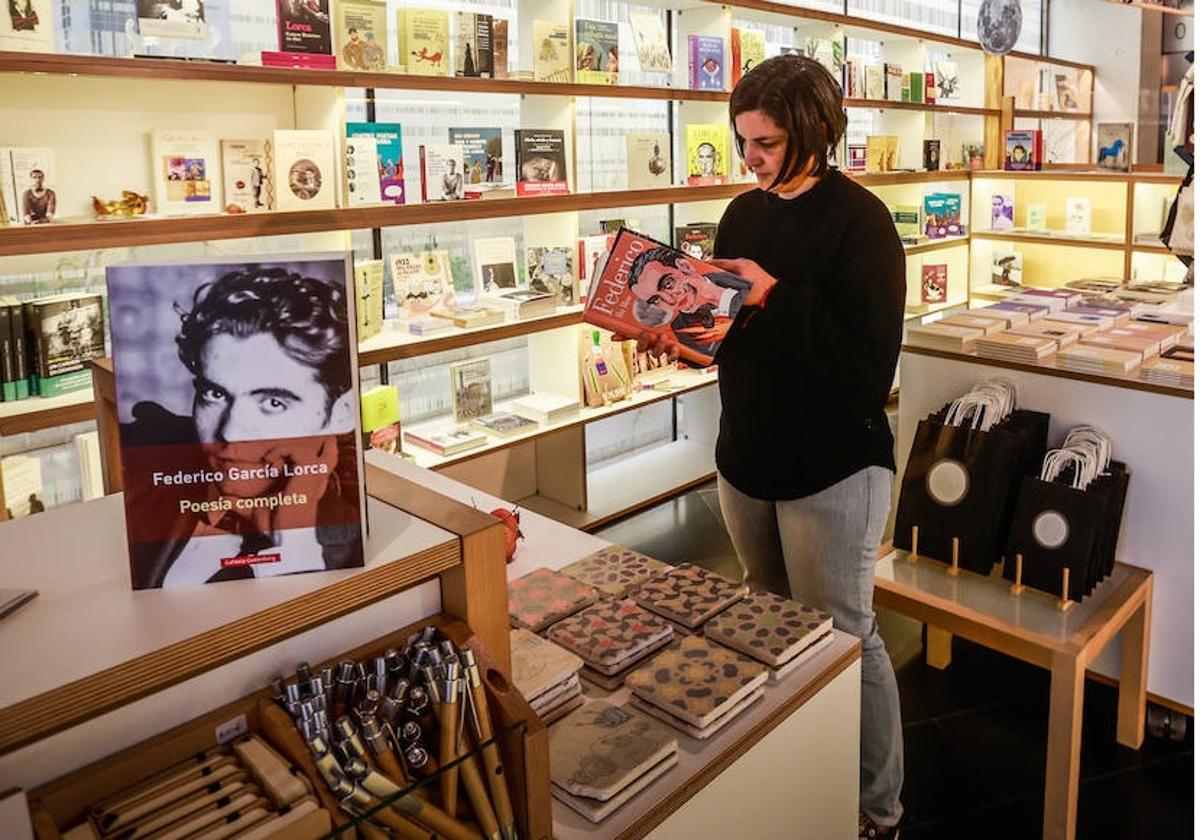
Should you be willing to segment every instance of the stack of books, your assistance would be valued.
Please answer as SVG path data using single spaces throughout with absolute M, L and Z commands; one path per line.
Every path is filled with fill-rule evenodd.
M 975 348 L 977 340 L 985 335 L 982 329 L 944 324 L 939 321 L 930 324 L 910 327 L 907 332 L 906 342 L 912 346 L 951 352 L 972 352 Z
M 1161 343 L 1159 339 L 1150 336 L 1142 335 L 1132 331 L 1117 328 L 1107 331 L 1084 336 L 1080 341 L 1081 345 L 1104 347 L 1138 353 L 1144 361 L 1159 355 L 1161 351 Z
M 464 426 L 448 426 L 427 430 L 405 430 L 402 435 L 405 442 L 428 450 L 442 456 L 448 456 L 484 445 L 487 440 L 487 435 Z
M 552 728 L 549 737 L 550 775 L 554 797 L 593 823 L 599 823 L 674 767 L 677 763 L 678 741 L 673 731 L 626 705 L 616 705 L 606 700 L 595 699 L 588 702 Z
M 530 420 L 541 423 L 551 423 L 566 419 L 577 413 L 580 407 L 580 400 L 551 393 L 532 393 L 516 399 L 511 403 L 512 413 Z
M 1001 334 L 982 337 L 976 343 L 976 352 L 983 357 L 1001 360 L 1029 363 L 1038 363 L 1055 354 L 1058 349 L 1058 343 L 1054 338 L 1013 334 L 1006 332 Z
M 665 620 L 645 610 L 629 599 L 602 601 L 551 626 L 546 633 L 548 639 L 581 657 L 584 663 L 581 675 L 590 682 L 610 690 L 618 688 L 628 674 L 649 656 L 671 642 L 674 634 L 671 625 Z
M 1071 307 L 1053 312 L 1045 319 L 1054 322 L 1071 324 L 1078 327 L 1086 334 L 1099 330 L 1106 330 L 1114 327 L 1114 320 L 1110 317 L 1075 311 L 1076 307 Z
M 1142 358 L 1138 353 L 1096 346 L 1086 346 L 1079 343 L 1058 351 L 1057 364 L 1062 369 L 1085 373 L 1108 375 L 1128 375 L 1141 364 Z
M 986 335 L 1001 332 L 1007 327 L 1005 321 L 993 317 L 981 316 L 969 312 L 948 316 L 936 322 L 941 325 L 961 327 L 980 330 Z
M 478 428 L 502 438 L 512 437 L 539 427 L 537 422 L 510 412 L 494 412 L 487 415 L 473 419 L 471 423 Z
M 770 593 L 753 593 L 705 625 L 705 635 L 710 639 L 753 658 L 771 668 L 770 683 L 777 684 L 832 642 L 832 617 L 828 614 L 795 601 Z
M 513 628 L 510 632 L 512 683 L 543 721 L 549 723 L 571 713 L 583 704 L 582 690 L 579 678 L 579 670 L 583 664 L 579 657 L 524 628 Z
M 1078 326 L 1060 322 L 1051 322 L 1043 319 L 1026 325 L 1011 328 L 1005 332 L 1009 335 L 1051 339 L 1055 341 L 1060 349 L 1076 344 L 1082 333 Z
M 1140 375 L 1143 380 L 1157 384 L 1185 388 L 1194 388 L 1194 362 L 1162 358 L 1157 358 L 1145 363 L 1142 367 Z

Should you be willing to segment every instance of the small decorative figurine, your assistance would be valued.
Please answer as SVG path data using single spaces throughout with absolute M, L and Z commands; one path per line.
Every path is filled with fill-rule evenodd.
M 121 199 L 106 201 L 93 195 L 93 208 L 98 218 L 113 217 L 132 217 L 145 215 L 148 207 L 148 197 L 132 191 L 124 190 Z

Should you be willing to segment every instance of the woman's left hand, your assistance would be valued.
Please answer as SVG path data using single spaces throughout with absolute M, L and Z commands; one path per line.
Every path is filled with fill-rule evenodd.
M 777 284 L 778 280 L 768 273 L 756 262 L 750 259 L 738 258 L 740 259 L 710 259 L 711 264 L 750 282 L 752 286 L 743 303 L 749 306 L 760 306 L 770 291 Z

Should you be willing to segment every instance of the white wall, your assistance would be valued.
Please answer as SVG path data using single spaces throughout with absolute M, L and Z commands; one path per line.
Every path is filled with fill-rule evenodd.
M 1137 122 L 1138 113 L 1142 12 L 1139 8 L 1089 0 L 1049 0 L 1049 56 L 1095 65 L 1096 80 L 1093 110 L 1095 122 Z

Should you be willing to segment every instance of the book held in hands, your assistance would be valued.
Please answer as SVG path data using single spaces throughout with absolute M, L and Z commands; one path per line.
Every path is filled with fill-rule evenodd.
M 617 235 L 606 263 L 595 279 L 584 314 L 584 321 L 624 336 L 637 336 L 643 333 L 660 334 L 679 345 L 681 356 L 703 365 L 711 364 L 753 284 L 748 281 L 628 229 L 622 229 Z

